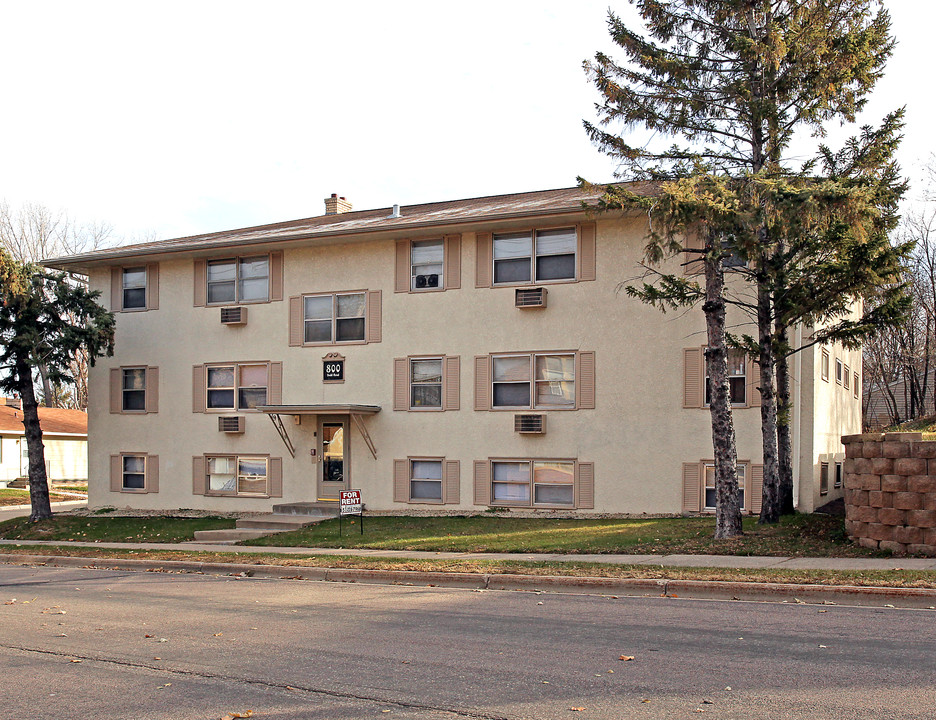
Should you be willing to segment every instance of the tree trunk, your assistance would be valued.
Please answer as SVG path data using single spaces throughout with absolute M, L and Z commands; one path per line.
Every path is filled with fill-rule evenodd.
M 742 535 L 742 523 L 740 501 L 738 489 L 736 440 L 729 395 L 729 385 L 725 331 L 724 275 L 721 257 L 717 252 L 713 256 L 710 239 L 704 263 L 706 287 L 706 298 L 703 309 L 705 315 L 708 341 L 705 356 L 709 379 L 713 445 L 715 462 L 716 510 L 715 538 L 730 538 Z
M 48 480 L 45 467 L 44 449 L 37 405 L 32 378 L 31 369 L 25 361 L 19 360 L 13 365 L 17 375 L 18 387 L 22 402 L 23 422 L 28 454 L 30 497 L 32 510 L 29 519 L 35 521 L 52 517 L 49 494 Z
M 48 375 L 47 369 L 44 363 L 40 362 L 37 365 L 42 383 L 43 389 L 43 401 L 42 405 L 46 407 L 55 407 L 52 388 Z
M 781 349 L 777 357 L 776 366 L 777 401 L 777 429 L 780 514 L 789 515 L 795 513 L 793 486 L 793 455 L 792 450 L 790 384 L 787 349 L 788 345 L 787 328 L 778 321 L 776 328 L 778 343 Z
M 762 281 L 758 286 L 757 309 L 758 328 L 761 405 L 761 423 L 764 467 L 762 507 L 758 523 L 775 523 L 779 521 L 780 513 L 780 500 L 777 427 L 777 406 L 774 377 L 775 367 L 775 356 L 773 342 L 772 306 L 770 292 Z M 765 257 L 767 252 L 761 251 Z

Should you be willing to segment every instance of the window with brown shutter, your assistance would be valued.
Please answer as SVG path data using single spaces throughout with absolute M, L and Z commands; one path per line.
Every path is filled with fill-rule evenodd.
M 146 414 L 158 412 L 159 376 L 159 367 L 142 367 L 130 366 L 128 367 L 112 368 L 109 373 L 110 413 L 115 414 Z
M 289 304 L 289 346 L 325 346 L 329 345 L 375 343 L 382 342 L 382 294 L 381 290 L 373 291 L 360 290 L 329 293 L 313 294 L 291 297 Z
M 274 251 L 269 253 L 246 256 L 236 256 L 205 260 L 199 259 L 194 260 L 194 306 L 235 305 L 279 301 L 283 299 L 284 260 L 282 251 Z
M 594 281 L 596 278 L 596 223 L 586 223 L 579 226 L 579 243 L 578 247 L 579 255 L 579 280 L 584 281 Z
M 559 508 L 594 508 L 594 467 L 592 463 L 580 463 L 575 459 L 523 458 L 492 458 L 482 464 L 475 462 L 475 504 L 506 507 Z M 481 487 L 486 482 L 487 488 Z M 478 502 L 479 497 L 485 502 Z
M 193 366 L 193 413 L 214 412 L 254 412 L 259 407 L 272 404 L 279 405 L 282 401 L 282 377 L 283 367 L 281 362 L 251 362 L 235 363 L 215 363 Z
M 403 240 L 397 240 L 395 247 L 395 269 L 394 292 L 399 293 L 419 293 L 457 289 L 461 287 L 461 235 L 453 234 L 438 238 Z
M 141 453 L 124 452 L 110 456 L 110 491 L 116 492 L 140 494 L 155 493 L 159 491 L 159 469 L 158 456 Z
M 700 274 L 704 272 L 704 265 L 703 254 L 697 251 L 704 249 L 704 244 L 702 239 L 698 234 L 693 232 L 688 235 L 684 246 L 689 252 L 682 253 L 681 260 L 683 264 L 683 273 L 688 276 Z
M 458 410 L 460 405 L 460 358 L 456 356 L 412 356 L 408 358 L 397 358 L 394 362 L 394 410 L 425 411 L 446 411 Z
M 693 462 L 691 463 L 683 463 L 682 468 L 682 511 L 685 513 L 692 513 L 701 511 L 701 467 L 699 462 Z
M 520 409 L 561 410 L 595 409 L 595 353 L 590 351 L 542 351 L 536 352 L 496 353 L 489 356 L 476 356 L 475 397 L 475 410 L 516 410 Z
M 703 407 L 705 369 L 702 348 L 696 347 L 683 349 L 684 363 L 683 408 L 699 408 Z
M 111 268 L 111 285 L 110 308 L 112 312 L 137 312 L 158 309 L 159 299 L 158 262 L 134 266 Z
M 510 286 L 546 283 L 562 283 L 596 280 L 596 223 L 586 223 L 577 226 L 522 229 L 502 232 L 477 232 L 476 237 L 476 287 Z
M 200 495 L 242 497 L 282 497 L 282 459 L 263 454 L 212 454 L 193 457 L 193 494 Z

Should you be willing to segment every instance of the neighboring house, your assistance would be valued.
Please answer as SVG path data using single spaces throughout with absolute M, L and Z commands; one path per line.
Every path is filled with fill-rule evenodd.
M 90 504 L 134 507 L 262 511 L 285 502 L 334 502 L 342 488 L 361 489 L 368 509 L 403 511 L 412 508 L 478 511 L 491 507 L 614 513 L 682 513 L 713 509 L 711 420 L 706 406 L 703 316 L 700 309 L 664 315 L 624 295 L 620 285 L 640 275 L 647 219 L 638 215 L 596 215 L 582 206 L 597 199 L 573 188 L 354 212 L 343 197 L 326 198 L 326 214 L 303 220 L 104 250 L 46 261 L 52 267 L 85 273 L 117 316 L 115 356 L 98 362 L 90 373 L 91 457 Z M 798 507 L 806 512 L 842 492 L 833 483 L 843 434 L 860 432 L 859 352 L 812 347 L 793 357 L 795 490 Z M 762 472 L 759 399 L 753 363 L 740 357 L 732 363 L 732 384 L 745 510 L 759 511 Z M 680 257 L 669 268 L 682 273 Z
M 84 411 L 41 407 L 38 409 L 45 450 L 46 470 L 49 481 L 85 481 L 88 477 L 88 453 L 87 448 L 88 416 Z M 28 476 L 28 460 L 22 413 L 19 400 L 0 398 L 0 488 L 19 478 Z

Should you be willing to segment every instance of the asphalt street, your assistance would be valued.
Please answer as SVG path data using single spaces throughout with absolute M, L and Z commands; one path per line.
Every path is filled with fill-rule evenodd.
M 251 711 L 255 718 L 624 718 L 750 718 L 936 718 L 936 626 L 933 611 L 650 598 L 631 598 L 328 583 L 179 574 L 0 566 L 0 719 L 113 718 L 195 720 Z

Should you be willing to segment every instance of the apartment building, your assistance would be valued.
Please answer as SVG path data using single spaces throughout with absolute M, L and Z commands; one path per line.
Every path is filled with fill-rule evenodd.
M 335 502 L 341 489 L 361 489 L 367 509 L 404 512 L 414 508 L 471 512 L 494 508 L 591 513 L 675 513 L 712 511 L 714 503 L 711 434 L 703 356 L 705 332 L 700 310 L 663 314 L 626 296 L 621 286 L 640 275 L 647 219 L 622 213 L 598 215 L 588 209 L 597 198 L 574 188 L 360 211 L 336 194 L 325 200 L 326 214 L 302 220 L 109 249 L 48 261 L 52 267 L 85 273 L 117 318 L 115 355 L 92 368 L 90 380 L 90 502 L 91 506 L 267 511 L 275 504 Z M 839 493 L 835 468 L 842 457 L 839 436 L 860 431 L 860 353 L 817 346 L 793 357 L 795 488 L 798 507 L 807 512 Z M 753 364 L 737 355 L 730 366 L 744 509 L 758 512 L 762 477 L 759 396 Z

